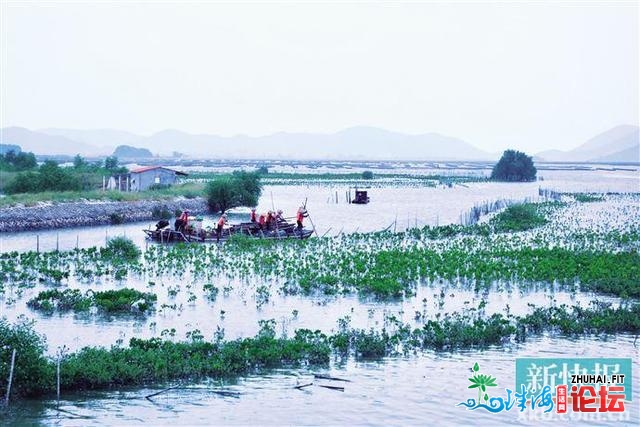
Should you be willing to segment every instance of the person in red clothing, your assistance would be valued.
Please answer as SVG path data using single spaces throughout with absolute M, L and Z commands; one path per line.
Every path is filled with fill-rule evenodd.
M 267 230 L 271 230 L 272 229 L 274 224 L 274 220 L 275 220 L 273 211 L 269 210 L 267 214 L 266 221 L 266 226 Z
M 261 231 L 264 230 L 266 223 L 266 216 L 263 212 L 262 214 L 260 214 L 258 221 L 259 227 Z
M 252 208 L 251 211 L 250 218 L 250 222 L 255 223 L 257 222 L 257 219 L 256 208 Z
M 189 212 L 188 210 L 184 210 L 180 216 L 175 222 L 174 226 L 177 231 L 184 231 L 187 229 L 189 220 Z
M 302 233 L 303 223 L 304 218 L 308 216 L 308 214 L 304 206 L 300 206 L 300 208 L 298 209 L 296 217 L 297 221 L 297 229 L 300 234 Z
M 223 214 L 218 221 L 217 225 L 216 234 L 216 238 L 217 242 L 219 242 L 222 232 L 223 228 L 227 221 L 227 215 Z

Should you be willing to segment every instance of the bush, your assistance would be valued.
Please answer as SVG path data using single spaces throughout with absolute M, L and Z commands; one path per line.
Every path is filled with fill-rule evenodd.
M 512 150 L 506 150 L 499 161 L 492 170 L 491 179 L 500 181 L 517 182 L 535 181 L 537 171 L 533 163 L 532 158 L 521 152 Z
M 119 213 L 111 213 L 109 216 L 110 222 L 112 225 L 116 225 L 124 223 L 124 215 Z
M 362 179 L 366 180 L 370 180 L 373 179 L 373 172 L 372 172 L 368 170 L 362 172 Z
M 239 206 L 253 206 L 257 205 L 262 189 L 260 182 L 260 175 L 256 172 L 249 173 L 242 171 L 234 171 L 232 175 L 220 177 L 208 183 L 205 192 L 207 201 L 209 208 L 212 212 L 224 212 L 231 208 Z
M 123 262 L 133 262 L 138 260 L 141 254 L 141 250 L 135 245 L 132 240 L 125 237 L 116 237 L 109 240 L 106 247 L 101 249 L 101 255 L 114 261 Z
M 70 169 L 64 168 L 60 168 L 56 162 L 47 159 L 44 164 L 40 166 L 37 172 L 24 172 L 20 173 L 5 187 L 5 191 L 9 194 L 26 193 L 34 193 L 48 191 L 77 191 L 82 190 L 82 180 L 78 179 Z
M 10 371 L 12 351 L 16 348 L 16 354 L 11 396 L 39 395 L 53 388 L 54 380 L 54 365 L 49 363 L 44 356 L 46 348 L 45 340 L 32 329 L 33 322 L 21 321 L 13 325 L 9 324 L 6 319 L 0 317 L 0 379 L 0 396 L 5 397 L 7 389 L 7 379 Z
M 135 302 L 142 300 L 143 302 L 135 307 L 141 312 L 143 312 L 151 308 L 157 299 L 156 295 L 152 293 L 145 293 L 129 288 L 124 288 L 124 289 L 99 292 L 94 293 L 94 302 L 97 307 L 107 312 L 130 312 Z
M 172 214 L 165 205 L 162 207 L 156 206 L 152 208 L 152 218 L 155 219 L 163 219 L 167 220 L 171 218 Z
M 534 228 L 546 224 L 547 222 L 546 218 L 538 213 L 537 208 L 534 204 L 511 205 L 504 211 L 497 215 L 492 221 L 492 223 L 497 231 L 511 232 L 514 231 L 522 231 Z
M 41 291 L 38 295 L 27 302 L 27 306 L 36 310 L 51 311 L 55 310 L 62 311 L 87 311 L 91 305 L 91 298 L 85 296 L 77 289 L 67 289 L 63 291 L 52 289 L 54 290 Z

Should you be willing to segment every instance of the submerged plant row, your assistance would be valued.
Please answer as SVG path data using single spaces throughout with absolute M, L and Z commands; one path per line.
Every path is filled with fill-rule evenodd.
M 561 219 L 571 217 L 580 206 L 547 202 L 533 207 L 527 205 L 511 207 L 485 224 L 466 226 L 451 225 L 410 230 L 400 233 L 384 232 L 346 235 L 336 238 L 320 238 L 301 241 L 267 241 L 239 238 L 222 245 L 181 244 L 172 246 L 151 245 L 144 253 L 125 239 L 113 239 L 107 247 L 43 253 L 8 253 L 0 255 L 0 282 L 21 288 L 30 287 L 40 282 L 58 284 L 72 278 L 81 283 L 90 283 L 105 277 L 124 283 L 128 277 L 148 278 L 176 277 L 185 282 L 219 283 L 229 279 L 240 279 L 262 284 L 275 284 L 285 293 L 321 292 L 327 294 L 356 292 L 380 296 L 399 296 L 412 293 L 420 283 L 440 279 L 466 284 L 478 290 L 490 286 L 494 280 L 514 281 L 525 287 L 537 282 L 552 284 L 557 282 L 572 289 L 578 284 L 580 290 L 606 293 L 624 297 L 640 298 L 640 226 L 636 217 L 627 217 L 620 227 L 610 229 L 604 233 L 581 228 L 564 235 Z M 6 285 L 0 285 L 1 295 Z
M 449 351 L 455 349 L 503 345 L 513 340 L 520 342 L 545 332 L 572 335 L 591 333 L 640 333 L 640 304 L 634 303 L 615 308 L 605 304 L 597 304 L 590 308 L 559 306 L 540 308 L 523 317 L 498 314 L 482 318 L 480 314 L 450 314 L 440 319 L 427 321 L 422 327 L 414 329 L 397 321 L 381 331 L 352 329 L 345 323 L 332 335 L 306 329 L 297 330 L 292 337 L 276 337 L 276 320 L 260 321 L 260 331 L 255 337 L 224 341 L 224 331 L 220 331 L 208 342 L 197 330 L 190 333 L 188 342 L 175 342 L 158 338 L 144 339 L 132 338 L 128 347 L 113 346 L 109 349 L 88 347 L 69 355 L 61 353 L 60 377 L 62 390 L 96 389 L 128 385 L 137 385 L 183 378 L 235 376 L 250 373 L 260 369 L 286 366 L 327 365 L 333 357 L 379 358 L 397 354 L 408 354 L 425 350 Z M 16 348 L 17 354 L 12 392 L 14 396 L 31 396 L 52 393 L 55 389 L 56 362 L 45 356 L 46 345 L 43 338 L 34 332 L 30 323 L 22 321 L 12 325 L 0 318 L 0 378 L 7 378 L 12 350 Z M 6 382 L 0 383 L 0 394 L 6 394 Z

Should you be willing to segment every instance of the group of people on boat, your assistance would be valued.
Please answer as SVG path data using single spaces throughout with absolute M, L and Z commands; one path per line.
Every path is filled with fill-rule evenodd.
M 252 208 L 250 213 L 249 222 L 240 224 L 232 227 L 239 227 L 240 231 L 254 235 L 263 235 L 266 233 L 293 232 L 293 225 L 288 223 L 284 217 L 282 210 L 269 210 L 263 213 L 258 214 L 256 208 Z M 189 223 L 193 218 L 188 210 L 184 210 L 174 223 L 175 230 L 190 235 L 195 234 L 201 236 L 207 231 L 201 229 L 201 222 L 199 223 L 200 227 L 195 227 Z M 228 223 L 228 218 L 226 213 L 222 213 L 216 224 L 215 231 L 216 241 L 219 242 L 225 231 L 225 227 Z M 302 234 L 304 218 L 308 217 L 308 212 L 304 206 L 300 206 L 296 213 L 296 230 L 298 234 Z M 168 222 L 164 221 L 162 226 L 169 226 Z
M 283 210 L 269 210 L 266 212 L 258 214 L 256 208 L 252 208 L 250 215 L 250 223 L 254 225 L 254 229 L 261 232 L 268 231 L 277 230 L 282 226 L 288 225 L 283 215 Z M 296 214 L 296 222 L 298 231 L 302 230 L 304 218 L 309 216 L 304 206 L 300 206 Z

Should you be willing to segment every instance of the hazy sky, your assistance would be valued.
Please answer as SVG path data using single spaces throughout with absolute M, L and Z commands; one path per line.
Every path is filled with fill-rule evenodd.
M 1 126 L 57 127 L 83 129 L 112 128 L 147 134 L 170 128 L 195 133 L 262 135 L 277 132 L 334 132 L 350 126 L 369 125 L 407 133 L 436 132 L 460 138 L 490 152 L 512 147 L 532 152 L 550 148 L 571 149 L 601 131 L 622 123 L 638 124 L 639 107 L 639 11 L 638 2 L 404 2 L 231 2 L 210 4 L 203 2 L 14 2 L 1 0 Z

